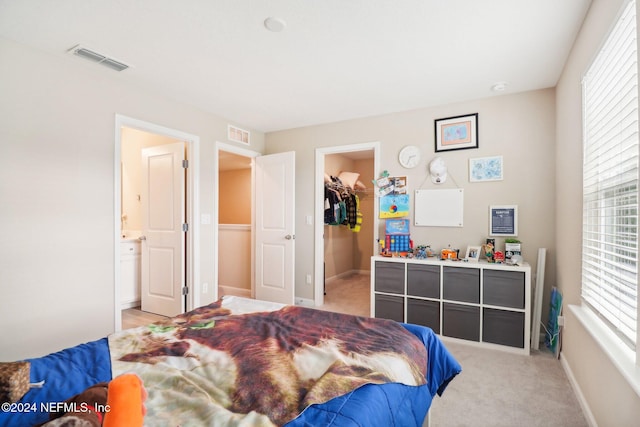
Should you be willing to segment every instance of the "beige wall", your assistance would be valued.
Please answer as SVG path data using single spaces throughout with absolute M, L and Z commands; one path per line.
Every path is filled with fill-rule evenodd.
M 314 213 L 314 165 L 316 148 L 380 141 L 380 168 L 394 175 L 407 176 L 410 193 L 419 188 L 431 189 L 460 187 L 464 189 L 464 228 L 429 227 L 412 227 L 411 232 L 415 244 L 429 244 L 435 248 L 450 246 L 466 250 L 467 245 L 480 245 L 488 235 L 488 211 L 491 204 L 515 204 L 519 206 L 519 237 L 523 242 L 523 257 L 535 268 L 538 247 L 548 248 L 545 301 L 548 301 L 549 288 L 555 284 L 555 260 L 557 256 L 555 245 L 555 167 L 554 156 L 555 134 L 555 89 L 537 91 L 487 98 L 470 102 L 271 133 L 266 135 L 266 149 L 268 153 L 296 151 L 296 297 L 313 298 L 313 286 L 305 285 L 304 275 L 313 273 L 314 228 L 304 224 L 304 217 Z M 427 163 L 435 157 L 434 140 L 434 119 L 479 112 L 479 149 L 439 153 L 448 165 L 450 179 L 439 188 L 426 179 Z M 471 183 L 467 180 L 469 158 L 504 155 L 505 180 L 497 182 Z M 398 151 L 407 144 L 419 145 L 424 156 L 418 167 L 408 170 L 401 167 L 397 160 Z M 385 230 L 376 230 L 374 238 L 378 238 Z M 497 240 L 499 248 L 503 246 L 503 238 Z
M 213 215 L 215 141 L 226 142 L 227 120 L 123 84 L 114 71 L 68 58 L 54 57 L 0 38 L 0 94 L 0 230 L 0 324 L 10 332 L 0 335 L 0 361 L 38 356 L 89 340 L 100 338 L 113 331 L 115 323 L 114 284 L 114 226 L 120 218 L 114 218 L 114 173 L 115 115 L 119 114 L 195 135 L 200 136 L 200 212 Z M 213 231 L 210 226 L 202 224 L 199 251 L 202 260 L 213 259 Z M 213 263 L 201 262 L 200 277 L 202 282 L 214 283 Z M 264 134 L 252 130 L 250 150 L 264 152 Z M 200 296 L 204 304 L 214 298 L 211 285 L 208 293 Z M 189 78 L 187 68 L 185 74 L 175 78 Z
M 219 202 L 220 206 L 219 213 L 219 224 L 251 224 L 251 196 L 252 192 L 251 173 L 251 169 L 239 169 L 237 170 L 221 171 L 219 174 L 220 178 L 219 185 Z
M 223 224 L 219 226 L 218 242 L 219 246 L 219 269 L 218 282 L 221 295 L 230 294 L 235 294 L 239 296 L 247 297 L 251 297 L 251 226 L 247 224 Z M 237 294 L 240 290 L 241 294 Z
M 570 55 L 557 88 L 556 177 L 556 246 L 562 248 L 562 262 L 557 264 L 557 285 L 563 291 L 566 320 L 562 350 L 562 357 L 570 368 L 598 426 L 625 426 L 636 425 L 640 419 L 640 398 L 630 387 L 600 347 L 567 307 L 568 304 L 580 304 L 581 272 L 582 161 L 582 131 L 581 78 L 617 17 L 624 0 L 594 0 L 590 10 Z

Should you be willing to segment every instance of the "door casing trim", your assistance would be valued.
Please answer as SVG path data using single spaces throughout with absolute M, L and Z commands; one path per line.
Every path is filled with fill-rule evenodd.
M 114 170 L 114 293 L 114 330 L 119 332 L 122 328 L 122 320 L 120 298 L 121 275 L 120 270 L 120 240 L 121 192 L 121 148 L 122 128 L 126 127 L 178 139 L 186 143 L 189 166 L 187 170 L 187 187 L 186 191 L 187 203 L 186 221 L 189 225 L 186 246 L 187 259 L 186 266 L 186 285 L 189 289 L 186 306 L 187 311 L 200 306 L 200 299 L 196 284 L 200 282 L 200 230 L 199 223 L 196 219 L 200 217 L 199 183 L 200 167 L 200 140 L 199 136 L 119 114 L 115 114 Z

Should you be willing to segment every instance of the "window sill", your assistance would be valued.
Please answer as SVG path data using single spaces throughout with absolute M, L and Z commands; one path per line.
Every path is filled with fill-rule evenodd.
M 640 397 L 640 366 L 635 364 L 635 355 L 605 324 L 588 308 L 584 306 L 574 305 L 569 305 L 568 307 L 596 342 L 636 393 Z

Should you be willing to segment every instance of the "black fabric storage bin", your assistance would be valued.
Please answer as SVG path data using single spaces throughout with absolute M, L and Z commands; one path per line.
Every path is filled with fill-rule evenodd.
M 484 270 L 483 281 L 483 304 L 523 309 L 525 305 L 525 273 L 517 271 L 506 271 Z
M 474 341 L 480 341 L 480 308 L 478 307 L 455 304 L 447 303 L 443 303 L 443 314 L 442 335 L 452 337 Z
M 407 303 L 407 323 L 417 324 L 431 328 L 436 334 L 440 334 L 440 303 L 436 301 L 431 301 L 408 298 Z
M 524 330 L 525 320 L 524 313 L 520 312 L 513 312 L 487 308 L 483 308 L 483 342 L 487 342 L 521 348 L 524 348 Z
M 427 265 L 407 264 L 407 289 L 408 295 L 432 298 L 440 298 L 440 266 L 436 265 Z
M 381 292 L 387 292 L 391 293 L 404 294 L 405 268 L 405 263 L 383 262 L 375 262 L 375 290 Z
M 475 268 L 443 267 L 443 299 L 474 303 L 480 303 L 480 270 Z
M 404 322 L 404 299 L 403 297 L 375 294 L 375 318 L 384 318 L 400 322 Z

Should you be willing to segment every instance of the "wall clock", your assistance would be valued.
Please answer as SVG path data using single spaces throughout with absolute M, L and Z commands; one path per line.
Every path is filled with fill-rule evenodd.
M 399 161 L 402 166 L 406 168 L 413 168 L 417 166 L 420 161 L 421 153 L 419 147 L 412 145 L 408 145 L 403 148 L 399 153 Z

